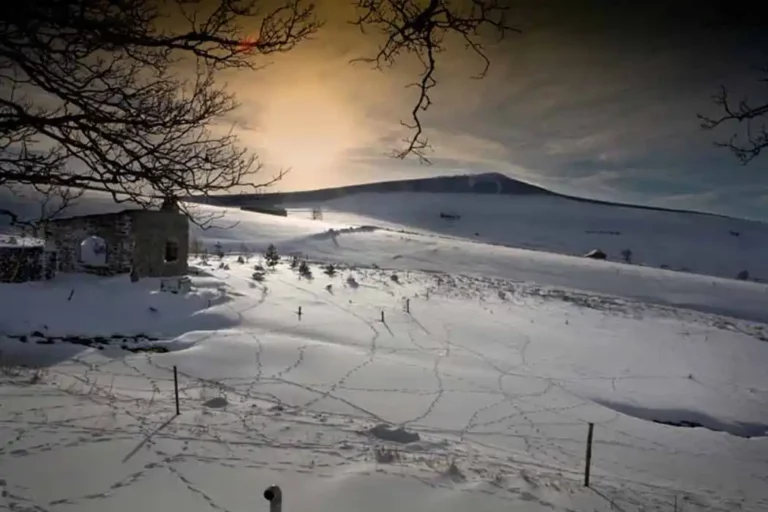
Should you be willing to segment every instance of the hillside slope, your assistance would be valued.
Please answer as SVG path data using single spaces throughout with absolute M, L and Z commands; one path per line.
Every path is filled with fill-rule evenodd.
M 414 230 L 418 232 L 541 251 L 580 256 L 595 248 L 603 250 L 611 261 L 624 261 L 624 250 L 631 250 L 630 261 L 636 264 L 731 278 L 746 270 L 752 279 L 763 280 L 768 278 L 768 260 L 764 256 L 768 247 L 768 224 L 719 216 L 679 212 L 671 212 L 574 201 L 562 197 L 532 195 L 526 196 L 488 195 L 397 192 L 388 194 L 376 193 L 358 194 L 320 203 L 287 203 L 289 215 L 309 218 L 312 208 L 322 208 L 324 220 L 338 223 L 375 226 L 397 230 Z M 441 213 L 459 215 L 457 219 L 443 218 Z
M 611 260 L 729 278 L 747 274 L 748 279 L 762 281 L 768 280 L 768 261 L 763 256 L 768 248 L 768 224 L 712 214 L 597 201 L 566 196 L 498 174 L 442 177 L 385 182 L 312 191 L 260 195 L 233 195 L 206 199 L 207 203 L 232 206 L 275 205 L 289 209 L 289 215 L 309 218 L 312 210 L 322 210 L 325 219 L 335 223 L 378 226 L 382 228 L 469 239 L 485 243 L 579 256 L 597 248 L 606 252 Z

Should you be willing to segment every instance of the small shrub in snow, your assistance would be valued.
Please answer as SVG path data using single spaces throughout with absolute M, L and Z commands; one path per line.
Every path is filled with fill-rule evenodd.
M 216 243 L 214 247 L 214 254 L 220 258 L 218 259 L 223 259 L 225 255 L 223 248 L 220 242 L 216 242 Z
M 260 282 L 264 281 L 265 277 L 265 275 L 263 271 L 257 271 L 252 274 L 252 279 L 256 281 Z
M 34 370 L 30 376 L 29 383 L 30 384 L 32 385 L 40 383 L 42 381 L 45 374 L 45 370 L 39 368 Z
M 466 480 L 466 476 L 465 476 L 457 465 L 455 460 L 452 460 L 445 473 L 450 479 L 456 482 L 461 482 Z
M 292 269 L 296 269 L 299 267 L 300 261 L 298 256 L 294 254 L 291 258 L 290 263 L 290 268 Z
M 23 369 L 17 365 L 9 361 L 3 357 L 3 354 L 0 350 L 0 375 L 15 377 L 21 375 L 23 371 Z
M 312 272 L 309 266 L 306 261 L 302 261 L 299 266 L 298 270 L 300 277 L 305 277 L 303 278 L 311 279 L 312 277 Z
M 621 255 L 623 259 L 626 263 L 631 263 L 632 261 L 632 257 L 633 253 L 632 253 L 631 249 L 627 248 L 628 249 L 624 249 L 621 253 Z
M 220 263 L 218 268 L 221 269 L 225 270 L 229 270 L 230 268 L 228 264 L 222 261 Z
M 237 263 L 242 264 L 246 263 L 245 262 L 245 259 L 241 254 L 237 259 Z
M 749 272 L 746 270 L 742 270 L 736 276 L 738 280 L 743 280 L 745 281 L 749 279 Z
M 346 281 L 349 286 L 353 288 L 357 288 L 359 285 L 355 278 L 355 277 L 350 275 L 347 279 Z
M 332 284 L 327 284 L 329 285 L 326 285 L 325 289 L 330 293 L 332 293 Z
M 376 462 L 382 464 L 389 464 L 400 461 L 401 457 L 399 452 L 396 448 L 381 447 L 377 447 L 374 452 Z
M 265 269 L 261 264 L 257 264 L 253 266 L 255 271 L 264 272 L 265 270 Z
M 333 264 L 328 264 L 324 269 L 324 273 L 330 277 L 336 275 L 336 270 Z
M 399 283 L 399 278 L 397 274 L 392 274 L 391 276 L 391 280 L 396 283 Z
M 270 244 L 267 249 L 264 255 L 264 258 L 267 266 L 271 268 L 275 267 L 279 263 L 280 259 L 277 249 L 273 244 Z

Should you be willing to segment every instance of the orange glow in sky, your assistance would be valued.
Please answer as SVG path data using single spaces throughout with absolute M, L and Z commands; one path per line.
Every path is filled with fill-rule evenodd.
M 246 36 L 240 40 L 237 50 L 244 53 L 248 53 L 252 52 L 257 42 L 257 38 L 250 36 Z
M 304 84 L 285 84 L 285 89 L 278 94 L 271 94 L 262 105 L 258 134 L 258 144 L 264 149 L 259 153 L 269 162 L 283 168 L 290 168 L 311 182 L 314 177 L 330 172 L 344 160 L 346 150 L 356 146 L 360 139 L 360 130 L 355 129 L 357 114 L 339 94 L 334 92 L 332 86 L 324 87 L 322 83 L 309 81 Z

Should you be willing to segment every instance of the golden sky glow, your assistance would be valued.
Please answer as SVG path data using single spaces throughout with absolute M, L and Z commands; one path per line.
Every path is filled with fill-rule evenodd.
M 474 172 L 500 172 L 569 193 L 607 199 L 640 200 L 685 189 L 724 189 L 722 167 L 735 167 L 730 155 L 712 149 L 713 134 L 701 132 L 695 114 L 709 111 L 711 95 L 721 83 L 742 83 L 755 64 L 737 32 L 722 31 L 714 38 L 711 26 L 699 27 L 688 17 L 670 18 L 665 26 L 660 14 L 627 5 L 606 10 L 605 4 L 591 3 L 593 9 L 579 9 L 565 0 L 547 5 L 531 0 L 511 14 L 524 30 L 520 35 L 512 34 L 502 43 L 485 45 L 492 63 L 488 76 L 482 82 L 470 78 L 482 69 L 482 62 L 456 40 L 439 58 L 432 106 L 422 117 L 428 138 L 435 148 L 432 168 L 386 157 L 409 132 L 398 123 L 408 118 L 417 91 L 404 87 L 418 79 L 420 69 L 407 62 L 379 73 L 365 64 L 349 64 L 351 58 L 374 55 L 378 42 L 376 34 L 363 35 L 347 23 L 354 14 L 347 2 L 319 1 L 326 24 L 313 38 L 286 54 L 271 55 L 264 70 L 235 72 L 224 80 L 242 106 L 237 113 L 240 140 L 262 157 L 265 180 L 282 168 L 293 169 L 273 190 L 311 189 L 371 181 Z M 734 49 L 729 53 L 721 48 L 726 41 Z
M 300 170 L 301 174 L 308 178 L 312 175 L 326 173 L 343 162 L 346 150 L 357 141 L 358 134 L 355 129 L 355 114 L 344 99 L 330 84 L 303 80 L 278 94 L 270 95 L 262 108 L 257 131 L 259 138 L 258 144 L 263 146 L 262 158 L 269 163 Z

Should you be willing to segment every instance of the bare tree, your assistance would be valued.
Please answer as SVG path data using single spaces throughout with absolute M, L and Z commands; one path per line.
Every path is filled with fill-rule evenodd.
M 11 195 L 5 197 L 6 200 L 14 196 L 21 202 L 36 205 L 34 211 L 25 207 L 25 213 L 19 213 L 10 208 L 0 208 L 0 217 L 5 217 L 9 219 L 11 225 L 18 229 L 21 234 L 36 237 L 44 237 L 45 226 L 51 220 L 66 210 L 72 205 L 83 195 L 84 190 L 69 187 L 55 186 L 49 186 L 37 184 L 30 189 L 19 191 L 13 183 L 6 183 L 3 188 Z
M 244 184 L 254 188 L 270 183 L 252 184 L 251 179 L 260 167 L 254 156 L 238 145 L 234 134 L 217 132 L 216 122 L 237 107 L 234 98 L 214 83 L 215 72 L 225 68 L 255 68 L 254 55 L 288 51 L 319 27 L 311 5 L 304 7 L 299 0 L 292 0 L 264 14 L 255 1 L 218 0 L 218 4 L 193 0 L 28 0 L 2 12 L 0 24 L 0 184 L 89 189 L 109 192 L 117 202 L 131 201 L 147 207 L 167 198 L 177 199 L 196 194 L 206 195 Z M 258 37 L 246 39 L 240 26 L 250 18 L 257 20 Z
M 421 64 L 422 72 L 419 81 L 408 86 L 418 89 L 418 98 L 411 112 L 411 121 L 400 123 L 411 131 L 411 136 L 405 139 L 405 148 L 395 152 L 394 156 L 401 159 L 411 154 L 417 155 L 422 163 L 430 163 L 424 152 L 430 149 L 428 140 L 424 135 L 420 114 L 431 106 L 430 90 L 437 85 L 435 77 L 438 53 L 445 51 L 447 41 L 453 36 L 476 54 L 483 63 L 483 69 L 472 78 L 481 79 L 487 75 L 490 64 L 482 43 L 482 29 L 492 29 L 501 40 L 508 31 L 520 31 L 507 23 L 506 16 L 509 8 L 503 0 L 355 0 L 359 15 L 354 22 L 364 34 L 367 29 L 374 29 L 385 37 L 376 56 L 354 60 L 372 63 L 379 69 L 392 66 L 403 54 L 415 56 Z
M 146 207 L 191 196 L 209 195 L 244 185 L 255 190 L 279 180 L 284 172 L 258 183 L 254 176 L 261 168 L 256 156 L 240 146 L 233 133 L 220 130 L 222 118 L 238 107 L 232 96 L 214 82 L 217 71 L 229 68 L 256 69 L 261 65 L 256 57 L 288 51 L 320 29 L 314 4 L 294 0 L 25 0 L 0 13 L 0 187 L 23 186 L 49 191 L 92 189 L 109 193 L 117 203 L 129 201 Z M 356 0 L 359 16 L 353 22 L 362 28 L 373 28 L 382 34 L 385 40 L 377 55 L 366 60 L 380 66 L 393 64 L 403 53 L 417 56 L 423 65 L 421 80 L 415 85 L 421 93 L 411 113 L 413 122 L 403 124 L 414 133 L 397 157 L 415 154 L 426 162 L 423 152 L 428 146 L 418 114 L 430 106 L 429 90 L 435 85 L 436 54 L 444 50 L 446 37 L 455 35 L 484 60 L 483 77 L 490 63 L 482 48 L 480 29 L 490 26 L 502 36 L 508 29 L 501 0 Z M 18 221 L 13 212 L 0 211 Z
M 759 156 L 762 151 L 768 148 L 768 129 L 766 125 L 766 117 L 768 117 L 768 98 L 755 103 L 747 99 L 735 101 L 726 87 L 722 87 L 713 97 L 713 102 L 720 110 L 720 115 L 714 117 L 698 115 L 703 129 L 712 130 L 724 126 L 731 127 L 734 133 L 727 141 L 715 142 L 716 146 L 729 149 L 738 159 L 741 163 L 746 164 Z M 768 86 L 768 69 L 764 69 L 766 76 L 759 81 Z

